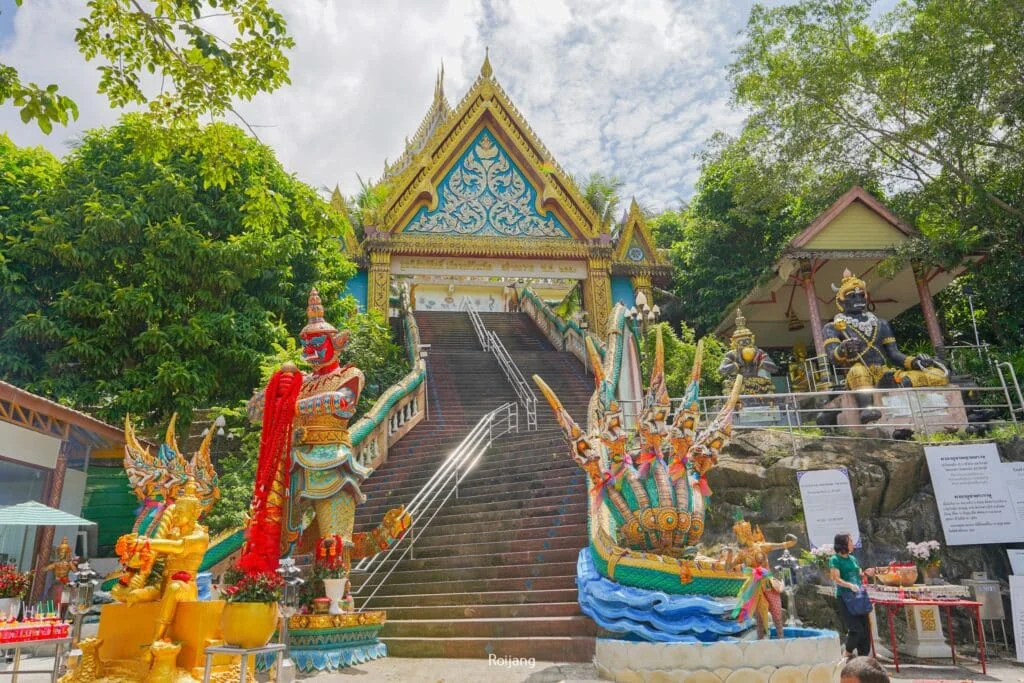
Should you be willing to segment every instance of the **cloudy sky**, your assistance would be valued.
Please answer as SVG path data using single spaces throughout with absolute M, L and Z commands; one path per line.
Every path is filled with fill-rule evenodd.
M 477 75 L 487 45 L 497 78 L 560 164 L 576 176 L 600 171 L 623 179 L 626 192 L 652 208 L 673 207 L 691 194 L 698 170 L 694 155 L 714 130 L 737 131 L 744 115 L 730 107 L 726 69 L 753 0 L 319 0 L 276 0 L 297 43 L 290 55 L 292 85 L 238 106 L 248 121 L 259 126 L 260 139 L 272 146 L 285 166 L 314 187 L 340 185 L 344 193 L 358 188 L 357 176 L 379 178 L 385 158 L 395 159 L 430 105 L 437 68 L 444 62 L 446 94 L 454 107 Z M 60 155 L 83 129 L 112 123 L 118 115 L 95 91 L 98 78 L 95 64 L 85 64 L 72 39 L 82 3 L 72 0 L 29 0 L 16 9 L 13 0 L 0 0 L 0 62 L 17 67 L 23 79 L 45 84 L 55 82 L 79 103 L 81 115 L 77 123 L 45 137 L 35 125 L 24 126 L 12 106 L 0 106 L 0 125 L 19 145 L 41 144 Z

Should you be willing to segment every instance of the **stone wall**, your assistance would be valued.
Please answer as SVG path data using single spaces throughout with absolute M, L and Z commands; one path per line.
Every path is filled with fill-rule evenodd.
M 796 472 L 842 466 L 848 467 L 864 547 L 857 553 L 864 566 L 884 565 L 895 559 L 906 560 L 905 543 L 931 539 L 944 541 L 922 443 L 868 439 L 804 437 L 777 430 L 742 431 L 727 447 L 716 468 L 710 471 L 707 478 L 714 494 L 709 507 L 705 544 L 732 541 L 731 527 L 735 510 L 741 510 L 746 518 L 761 525 L 768 540 L 780 540 L 789 532 L 799 537 L 801 547 L 808 547 Z M 948 579 L 969 578 L 971 572 L 985 570 L 993 577 L 1005 579 L 1009 572 L 1008 558 L 1000 545 L 942 548 L 943 574 Z M 1019 439 L 999 446 L 1003 460 L 1024 460 L 1024 442 Z

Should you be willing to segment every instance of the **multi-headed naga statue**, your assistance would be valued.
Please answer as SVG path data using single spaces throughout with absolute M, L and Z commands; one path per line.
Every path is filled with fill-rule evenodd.
M 549 386 L 538 376 L 533 376 L 555 413 L 569 443 L 573 459 L 589 477 L 589 545 L 581 554 L 579 582 L 591 584 L 584 574 L 596 570 L 601 580 L 640 590 L 632 591 L 606 587 L 580 589 L 583 610 L 608 629 L 631 631 L 652 641 L 685 638 L 708 639 L 740 631 L 734 616 L 767 618 L 765 611 L 751 608 L 750 600 L 759 597 L 761 582 L 771 578 L 766 572 L 701 555 L 697 545 L 704 532 L 706 504 L 711 493 L 706 477 L 732 433 L 732 418 L 744 379 L 737 376 L 726 403 L 707 429 L 698 433 L 699 408 L 698 399 L 702 345 L 698 346 L 689 386 L 674 419 L 664 376 L 664 352 L 659 329 L 650 384 L 636 430 L 636 446 L 632 446 L 623 425 L 623 414 L 615 397 L 613 362 L 604 363 L 589 338 L 586 345 L 595 371 L 596 390 L 589 407 L 589 419 L 586 431 L 574 421 Z M 667 606 L 663 593 L 694 597 L 678 606 Z M 725 606 L 703 598 L 726 598 L 739 597 L 739 603 L 728 601 Z M 613 329 L 608 347 L 614 347 L 618 333 Z

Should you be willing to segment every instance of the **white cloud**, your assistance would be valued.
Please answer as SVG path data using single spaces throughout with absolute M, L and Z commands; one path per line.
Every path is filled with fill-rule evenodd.
M 498 80 L 563 167 L 580 176 L 594 171 L 616 175 L 624 181 L 626 197 L 634 193 L 646 206 L 664 207 L 690 195 L 699 169 L 692 156 L 716 128 L 736 132 L 743 116 L 729 108 L 725 68 L 751 4 L 750 0 L 674 2 L 667 0 L 457 0 L 346 2 L 327 0 L 282 0 L 275 3 L 285 15 L 297 46 L 290 56 L 292 85 L 239 106 L 286 166 L 315 187 L 339 184 L 348 193 L 358 188 L 357 176 L 378 178 L 386 158 L 395 159 L 430 104 L 436 70 L 444 59 L 448 97 L 454 106 L 476 76 L 487 44 Z M 0 61 L 19 68 L 24 78 L 42 83 L 56 82 L 81 105 L 81 118 L 73 125 L 45 137 L 33 126 L 24 126 L 11 106 L 0 107 L 0 126 L 19 144 L 42 144 L 61 155 L 68 142 L 90 127 L 111 124 L 118 116 L 95 91 L 98 76 L 94 65 L 84 63 L 73 41 L 77 18 L 64 0 L 35 0 L 15 10 L 14 36 L 0 47 Z

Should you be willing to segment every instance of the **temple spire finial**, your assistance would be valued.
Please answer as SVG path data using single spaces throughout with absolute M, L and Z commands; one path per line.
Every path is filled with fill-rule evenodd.
M 490 62 L 489 57 L 489 47 L 485 47 L 485 58 L 481 66 L 480 73 L 482 77 L 488 79 L 492 78 L 493 74 L 493 69 Z
M 435 102 L 439 101 L 444 98 L 444 64 L 442 59 L 441 65 L 435 80 L 435 85 L 434 98 Z

